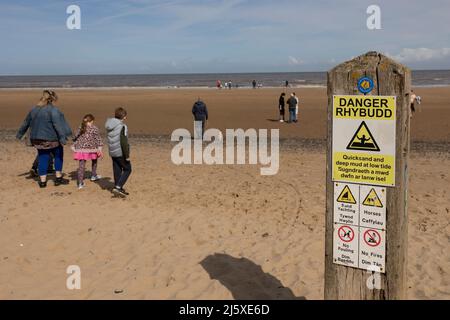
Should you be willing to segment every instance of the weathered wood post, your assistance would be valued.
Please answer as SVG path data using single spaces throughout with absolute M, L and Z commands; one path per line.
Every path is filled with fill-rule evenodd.
M 411 74 L 408 68 L 376 52 L 369 52 L 350 61 L 340 64 L 328 72 L 328 112 L 326 197 L 325 299 L 352 299 L 369 300 L 406 299 L 407 249 L 407 210 L 408 164 L 410 135 L 409 98 L 411 87 Z

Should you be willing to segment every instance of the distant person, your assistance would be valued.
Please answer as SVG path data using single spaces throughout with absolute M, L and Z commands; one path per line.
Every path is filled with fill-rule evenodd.
M 256 80 L 253 80 L 252 83 L 253 89 L 256 89 L 257 85 L 257 84 Z
M 288 88 L 289 86 L 289 82 L 287 79 L 285 82 L 285 88 Z
M 216 85 L 218 89 L 221 89 L 222 87 L 221 81 L 219 80 L 217 80 Z
M 280 94 L 279 101 L 279 122 L 284 122 L 285 120 L 285 94 L 284 92 Z
M 99 129 L 94 124 L 95 117 L 91 114 L 84 115 L 84 117 L 80 126 L 75 135 L 74 142 L 72 149 L 74 152 L 74 160 L 79 161 L 79 167 L 77 173 L 77 183 L 78 189 L 82 189 L 85 187 L 84 180 L 86 162 L 91 160 L 92 164 L 91 176 L 90 181 L 97 181 L 101 179 L 101 176 L 97 174 L 97 167 L 98 159 L 103 157 L 102 150 L 103 143 L 101 138 Z
M 298 122 L 298 118 L 299 104 L 299 99 L 294 92 L 293 94 L 296 100 L 295 118 L 295 122 Z
M 107 119 L 105 126 L 107 133 L 107 141 L 109 149 L 109 153 L 112 159 L 113 165 L 114 180 L 115 186 L 112 190 L 113 193 L 122 196 L 127 196 L 130 194 L 123 188 L 132 172 L 132 168 L 130 160 L 130 148 L 128 138 L 128 126 L 124 123 L 127 118 L 127 111 L 123 108 L 120 107 L 115 110 L 115 117 Z
M 421 103 L 421 97 L 416 95 L 413 90 L 411 90 L 410 99 L 410 104 L 411 116 L 415 113 L 416 109 L 415 106 L 415 102 L 416 104 L 416 101 L 419 106 Z
M 232 81 L 229 81 L 228 84 L 229 91 L 230 90 L 232 89 Z
M 55 105 L 58 99 L 56 92 L 49 90 L 44 90 L 41 98 L 37 105 L 29 112 L 16 136 L 20 140 L 29 128 L 31 128 L 30 138 L 32 145 L 38 150 L 38 173 L 40 178 L 38 183 L 40 188 L 45 188 L 47 185 L 47 178 L 49 163 L 51 155 L 54 157 L 55 173 L 56 176 L 54 182 L 55 186 L 68 184 L 69 180 L 63 178 L 62 170 L 63 168 L 63 159 L 64 151 L 63 147 L 67 142 L 68 137 L 72 136 L 72 130 L 65 119 L 64 115 Z
M 289 109 L 289 123 L 296 122 L 296 106 L 298 105 L 296 97 L 295 98 L 295 93 L 292 93 L 290 97 L 287 102 Z
M 206 123 L 207 125 L 208 117 L 208 112 L 206 104 L 199 98 L 194 104 L 192 109 L 192 113 L 194 117 L 194 137 L 197 139 L 203 139 Z M 201 122 L 201 126 L 199 126 L 199 122 Z

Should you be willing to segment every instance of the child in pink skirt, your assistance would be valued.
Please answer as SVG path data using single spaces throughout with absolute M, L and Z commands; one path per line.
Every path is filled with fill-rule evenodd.
M 74 139 L 74 143 L 72 149 L 74 152 L 74 159 L 79 161 L 79 167 L 77 175 L 77 180 L 78 190 L 86 187 L 83 181 L 85 172 L 86 162 L 90 160 L 92 161 L 92 170 L 91 181 L 96 181 L 102 178 L 97 173 L 97 160 L 103 156 L 102 151 L 103 142 L 102 141 L 99 130 L 94 124 L 95 117 L 91 114 L 89 114 L 84 117 L 80 127 L 77 131 Z

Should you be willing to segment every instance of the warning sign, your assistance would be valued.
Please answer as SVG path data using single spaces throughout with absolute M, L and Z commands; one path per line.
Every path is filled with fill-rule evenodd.
M 385 255 L 385 248 L 384 241 L 386 225 L 386 187 L 362 185 L 347 183 L 340 183 L 336 182 L 334 185 L 334 218 L 333 259 L 336 264 L 371 270 L 377 270 L 384 273 Z
M 334 95 L 333 100 L 333 106 L 332 177 L 333 181 L 385 186 L 395 186 L 395 148 L 396 126 L 396 98 L 392 96 L 346 96 Z
M 367 120 L 371 119 L 380 120 L 395 120 L 396 98 L 393 96 L 385 96 L 343 95 L 334 95 L 333 100 L 334 109 L 333 112 L 334 118 L 349 119 L 360 119 Z
M 385 271 L 385 231 L 376 229 L 360 227 L 359 234 L 360 238 L 359 245 L 359 268 L 367 269 L 372 270 L 380 270 L 383 274 Z
M 383 205 L 377 193 L 374 188 L 371 188 L 370 192 L 369 193 L 366 197 L 363 202 L 364 205 L 369 206 L 377 207 L 382 208 L 383 206 Z
M 343 224 L 358 225 L 359 217 L 359 186 L 354 184 L 349 184 L 335 183 L 334 194 L 334 222 Z
M 356 204 L 356 201 L 354 196 L 350 189 L 348 185 L 345 185 L 345 186 L 341 192 L 337 200 L 339 202 L 354 204 Z
M 334 234 L 333 249 L 333 257 L 334 263 L 352 267 L 358 267 L 359 261 L 358 243 L 359 231 L 358 234 L 354 233 L 358 231 L 357 228 L 347 225 L 335 224 Z
M 348 150 L 381 151 L 377 144 L 369 129 L 363 120 L 361 124 L 349 143 L 347 147 Z
M 359 225 L 364 227 L 382 229 L 386 229 L 386 188 L 382 187 L 360 185 L 360 200 L 359 221 Z

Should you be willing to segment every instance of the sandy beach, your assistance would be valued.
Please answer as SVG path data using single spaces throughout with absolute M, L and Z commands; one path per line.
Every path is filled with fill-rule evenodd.
M 64 171 L 72 180 L 71 185 L 41 189 L 27 176 L 36 151 L 13 139 L 14 134 L 29 110 L 41 96 L 39 90 L 0 90 L 0 160 L 6 168 L 0 190 L 2 195 L 0 202 L 0 299 L 322 299 L 324 275 L 325 172 L 326 88 L 301 88 L 295 90 L 300 99 L 300 121 L 298 126 L 278 123 L 277 102 L 282 89 L 232 90 L 195 89 L 77 90 L 58 90 L 61 108 L 74 130 L 85 113 L 94 113 L 102 130 L 106 117 L 111 115 L 115 107 L 125 106 L 129 114 L 128 122 L 131 134 L 133 173 L 127 185 L 130 195 L 125 199 L 111 198 L 112 169 L 109 157 L 101 160 L 98 171 L 104 178 L 97 183 L 87 182 L 87 189 L 76 190 L 75 162 L 67 145 Z M 417 88 L 416 93 L 422 97 L 422 109 L 412 118 L 409 198 L 408 299 L 450 299 L 450 197 L 447 189 L 450 184 L 450 87 L 436 88 Z M 207 103 L 210 114 L 209 128 L 280 128 L 281 144 L 279 173 L 273 176 L 260 176 L 259 166 L 242 165 L 238 166 L 174 165 L 170 158 L 172 145 L 167 137 L 177 128 L 192 129 L 191 106 L 199 96 Z M 66 268 L 70 265 L 80 265 L 82 275 L 81 290 L 68 290 Z
M 326 113 L 327 97 L 325 88 L 289 88 L 287 93 L 295 91 L 300 100 L 300 125 L 296 126 L 282 125 L 278 124 L 278 98 L 285 88 L 273 89 L 240 89 L 236 90 L 196 89 L 143 89 L 121 90 L 57 90 L 60 99 L 59 105 L 72 127 L 76 129 L 85 114 L 92 113 L 97 117 L 101 130 L 106 118 L 111 116 L 115 108 L 121 106 L 126 107 L 129 112 L 128 122 L 131 134 L 141 134 L 157 136 L 170 134 L 177 128 L 192 128 L 191 107 L 200 96 L 207 104 L 210 115 L 209 127 L 223 130 L 227 128 L 280 128 L 280 138 L 326 139 Z M 450 142 L 450 136 L 450 87 L 437 87 L 435 88 L 417 88 L 415 92 L 423 98 L 422 111 L 411 120 L 412 141 Z M 40 97 L 41 90 L 0 90 L 0 110 L 3 115 L 0 119 L 0 129 L 8 129 L 17 130 L 29 110 L 36 104 Z

